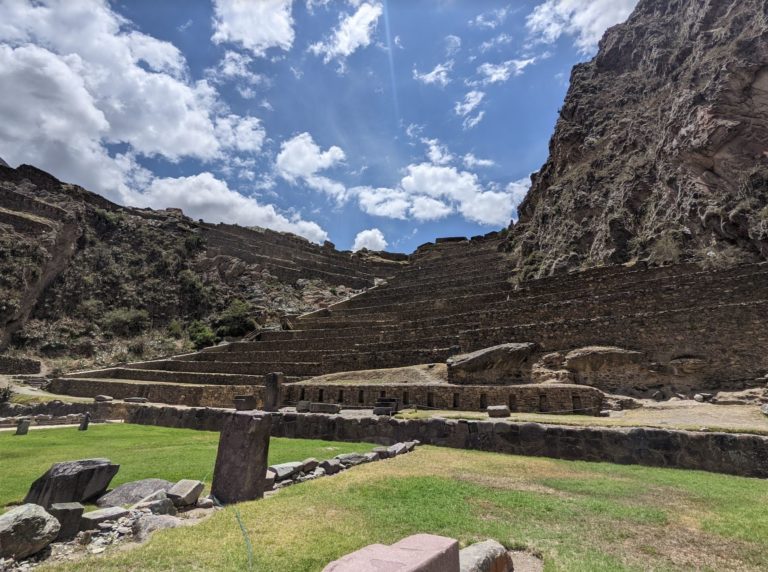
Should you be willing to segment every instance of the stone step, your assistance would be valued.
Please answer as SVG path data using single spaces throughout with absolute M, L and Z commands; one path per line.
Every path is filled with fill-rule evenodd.
M 246 385 L 259 386 L 264 385 L 264 375 L 250 375 L 223 373 L 184 371 L 174 371 L 158 369 L 111 368 L 109 369 L 67 375 L 63 378 L 108 378 L 121 380 L 130 379 L 141 381 L 152 381 L 200 385 Z M 296 382 L 307 378 L 309 376 L 292 376 L 286 378 L 286 382 Z
M 281 372 L 288 376 L 296 376 L 300 377 L 320 375 L 324 372 L 322 363 L 316 362 L 285 362 L 275 363 L 223 362 L 204 362 L 173 360 L 162 360 L 164 361 L 149 362 L 141 364 L 132 364 L 127 368 L 132 371 L 149 370 L 183 373 L 214 374 L 243 374 L 260 378 L 270 372 Z

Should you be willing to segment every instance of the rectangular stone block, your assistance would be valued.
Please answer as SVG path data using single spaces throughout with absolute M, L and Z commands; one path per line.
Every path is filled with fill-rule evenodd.
M 22 435 L 27 435 L 29 430 L 31 421 L 28 419 L 21 419 L 18 423 L 15 435 L 24 436 Z
M 303 400 L 298 402 L 296 406 L 296 411 L 305 413 L 310 411 L 311 403 L 310 401 Z
M 256 397 L 252 395 L 238 395 L 234 397 L 234 403 L 236 411 L 243 411 L 254 410 L 257 408 L 257 404 Z
M 81 518 L 84 512 L 84 505 L 76 502 L 69 503 L 53 503 L 47 511 L 58 520 L 61 526 L 56 541 L 63 541 L 70 540 L 76 536 L 80 529 L 80 524 Z
M 212 485 L 212 494 L 220 503 L 227 504 L 263 498 L 272 418 L 267 415 L 257 415 L 245 412 L 236 412 L 226 417 L 222 427 Z
M 311 403 L 310 408 L 311 413 L 337 414 L 341 411 L 341 406 L 337 404 L 321 403 Z
M 489 417 L 494 418 L 505 418 L 509 417 L 511 413 L 509 407 L 505 405 L 498 406 L 488 406 L 487 411 Z
M 427 534 L 418 534 L 404 539 L 390 546 L 376 544 L 368 546 L 331 563 L 324 568 L 323 572 L 460 572 L 458 540 Z
M 202 493 L 205 486 L 203 482 L 195 480 L 186 479 L 182 479 L 171 487 L 167 492 L 167 496 L 173 503 L 176 507 L 190 506 L 195 504 Z
M 90 530 L 98 528 L 98 524 L 108 521 L 116 521 L 129 514 L 128 510 L 121 507 L 109 507 L 83 514 L 80 523 L 80 530 Z

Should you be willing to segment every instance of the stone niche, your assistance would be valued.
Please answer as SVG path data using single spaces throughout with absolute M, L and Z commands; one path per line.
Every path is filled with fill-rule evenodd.
M 447 360 L 449 383 L 467 385 L 508 385 L 530 383 L 533 357 L 538 349 L 538 344 L 527 342 L 524 343 L 508 343 L 478 350 L 470 353 L 453 356 Z

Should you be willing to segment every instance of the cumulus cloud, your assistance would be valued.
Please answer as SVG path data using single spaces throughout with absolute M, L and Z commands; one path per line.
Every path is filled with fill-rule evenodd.
M 449 84 L 451 80 L 449 75 L 452 70 L 454 64 L 454 60 L 448 60 L 447 62 L 439 64 L 430 72 L 420 73 L 415 66 L 413 70 L 413 78 L 418 81 L 427 85 L 434 84 L 444 87 Z
M 372 251 L 381 251 L 385 250 L 388 244 L 382 232 L 376 228 L 365 230 L 360 232 L 356 235 L 352 249 L 355 252 L 365 248 Z
M 527 58 L 529 59 L 519 60 L 515 59 L 506 61 L 499 64 L 485 63 L 481 64 L 476 70 L 481 77 L 480 84 L 487 85 L 495 83 L 506 82 L 511 77 L 521 75 L 526 67 L 535 63 L 537 58 Z
M 327 194 L 331 196 L 341 203 L 347 199 L 347 191 L 343 184 L 318 174 L 322 171 L 336 166 L 346 159 L 344 151 L 339 146 L 332 146 L 323 152 L 309 133 L 304 132 L 282 143 L 280 152 L 277 156 L 275 166 L 279 176 L 292 183 L 303 182 L 309 187 Z
M 49 0 L 37 2 L 0 2 L 0 139 L 3 156 L 12 164 L 31 163 L 54 173 L 58 177 L 100 193 L 123 204 L 162 206 L 182 206 L 201 218 L 235 221 L 297 232 L 317 241 L 326 235 L 316 224 L 280 214 L 273 206 L 259 204 L 228 189 L 222 181 L 215 185 L 210 174 L 176 180 L 175 189 L 183 188 L 184 192 L 170 193 L 170 179 L 158 179 L 138 161 L 149 156 L 175 162 L 187 158 L 218 162 L 245 180 L 255 179 L 253 155 L 260 152 L 267 136 L 259 118 L 231 113 L 209 80 L 191 82 L 184 57 L 175 46 L 139 32 L 103 0 Z M 244 61 L 226 57 L 222 72 L 243 77 Z M 110 145 L 119 145 L 120 153 L 110 152 Z M 198 188 L 203 197 L 195 199 Z
M 504 23 L 511 11 L 511 7 L 507 6 L 501 8 L 490 10 L 482 13 L 469 21 L 469 25 L 480 28 L 494 29 Z
M 534 8 L 533 12 L 528 15 L 526 23 L 528 30 L 536 40 L 546 43 L 552 43 L 564 35 L 573 36 L 575 45 L 581 53 L 588 54 L 594 52 L 604 32 L 610 27 L 626 20 L 636 6 L 638 0 L 547 0 Z
M 440 200 L 425 196 L 417 196 L 413 198 L 412 205 L 409 212 L 416 220 L 423 221 L 439 220 L 451 214 L 454 210 L 452 206 Z
M 223 83 L 229 81 L 235 81 L 241 84 L 260 85 L 264 85 L 269 83 L 268 78 L 262 74 L 257 73 L 251 70 L 250 66 L 253 61 L 251 57 L 246 54 L 228 50 L 222 59 L 216 67 L 206 70 L 206 76 L 212 81 L 216 83 Z M 248 89 L 246 86 L 239 89 Z
M 355 13 L 350 15 L 342 15 L 339 25 L 335 28 L 330 36 L 323 41 L 312 44 L 309 48 L 310 53 L 323 57 L 324 64 L 334 60 L 338 61 L 343 71 L 346 58 L 359 49 L 370 45 L 379 18 L 384 11 L 380 2 L 365 2 L 360 5 Z
M 278 212 L 273 205 L 264 205 L 229 188 L 226 182 L 218 179 L 208 171 L 188 177 L 154 179 L 140 199 L 144 206 L 155 208 L 181 207 L 186 214 L 194 218 L 201 218 L 210 222 L 222 222 L 235 223 L 245 226 L 255 226 L 299 234 L 319 244 L 328 239 L 327 233 L 316 223 L 303 220 L 297 216 L 290 217 Z
M 427 156 L 432 163 L 438 165 L 443 165 L 451 163 L 455 157 L 451 154 L 446 146 L 440 143 L 439 139 L 429 139 L 425 138 L 420 141 L 427 146 Z
M 463 118 L 463 128 L 466 130 L 471 129 L 481 122 L 485 114 L 483 110 L 473 115 L 473 113 L 482 102 L 485 96 L 484 92 L 476 90 L 472 90 L 465 95 L 464 100 L 455 103 L 454 110 L 457 115 Z
M 379 216 L 396 219 L 406 219 L 409 210 L 411 206 L 411 202 L 408 194 L 401 190 L 386 188 L 358 187 L 350 189 L 350 193 L 357 195 L 360 208 L 369 215 Z
M 260 0 L 256 1 L 236 0 L 214 0 L 214 33 L 211 39 L 216 43 L 231 43 L 241 45 L 258 57 L 264 57 L 269 48 L 279 48 L 286 51 L 291 49 L 295 35 L 293 27 L 294 22 L 291 14 L 292 0 Z

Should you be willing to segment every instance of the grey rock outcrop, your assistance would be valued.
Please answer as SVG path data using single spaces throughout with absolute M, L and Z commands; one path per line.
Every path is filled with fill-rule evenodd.
M 50 544 L 58 535 L 60 528 L 59 521 L 44 510 L 41 506 L 34 504 L 24 504 L 0 516 L 0 557 L 9 557 L 17 559 L 21 559 L 36 553 Z
M 25 499 L 24 503 L 32 503 L 47 507 L 54 503 L 75 502 L 87 501 L 98 497 L 104 493 L 112 479 L 119 469 L 119 465 L 113 464 L 107 459 L 87 459 L 85 460 L 71 461 L 54 464 L 48 471 L 33 483 Z
M 169 515 L 158 515 L 153 514 L 143 516 L 135 521 L 132 529 L 137 541 L 142 542 L 148 538 L 154 531 L 165 529 L 178 527 L 183 525 L 183 521 L 177 517 Z
M 524 382 L 530 379 L 531 363 L 531 357 L 537 349 L 537 345 L 533 343 L 509 343 L 482 349 L 471 353 L 453 356 L 447 360 L 449 382 L 460 384 L 478 384 L 505 385 Z
M 461 550 L 459 554 L 460 564 L 460 572 L 512 572 L 514 568 L 512 559 L 506 549 L 499 542 L 492 540 L 485 541 L 471 545 Z
M 96 504 L 100 507 L 119 506 L 127 505 L 136 503 L 158 491 L 168 491 L 173 485 L 171 482 L 161 479 L 150 478 L 123 484 L 98 499 Z
M 768 228 L 765 223 L 765 209 L 768 204 L 768 161 L 764 143 L 768 137 L 768 5 L 762 0 L 641 0 L 627 22 L 607 30 L 595 59 L 574 68 L 568 93 L 550 144 L 550 159 L 532 179 L 532 188 L 519 208 L 519 222 L 512 227 L 506 249 L 514 253 L 523 279 L 545 276 L 580 268 L 642 260 L 655 265 L 693 259 L 726 265 L 768 256 Z

